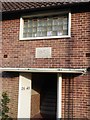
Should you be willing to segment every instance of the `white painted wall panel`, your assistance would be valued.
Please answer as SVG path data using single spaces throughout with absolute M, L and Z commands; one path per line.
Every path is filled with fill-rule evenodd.
M 18 118 L 30 118 L 30 114 L 31 102 L 31 74 L 29 73 L 21 73 L 19 79 L 19 92 L 18 107 Z

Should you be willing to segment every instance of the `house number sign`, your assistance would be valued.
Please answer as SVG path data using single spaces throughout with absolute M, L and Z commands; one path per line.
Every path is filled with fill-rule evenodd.
M 26 87 L 21 87 L 22 92 L 23 91 L 26 90 L 30 90 L 30 87 L 28 86 Z

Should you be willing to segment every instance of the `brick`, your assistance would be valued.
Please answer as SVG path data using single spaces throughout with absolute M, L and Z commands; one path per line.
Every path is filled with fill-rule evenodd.
M 20 20 L 19 19 L 7 20 L 3 20 L 2 23 L 2 53 L 0 53 L 2 58 L 2 64 L 0 64 L 1 67 L 9 67 L 34 68 L 86 68 L 90 67 L 90 59 L 86 53 L 90 53 L 90 12 L 81 12 L 77 13 L 73 12 L 72 14 L 71 25 L 71 38 L 66 38 L 42 40 L 31 40 L 25 41 L 27 40 L 21 41 L 19 39 Z M 68 116 L 72 118 L 86 118 L 90 119 L 90 73 L 89 71 L 86 75 L 70 76 L 70 79 L 68 75 L 65 77 L 63 74 L 63 83 L 62 90 L 63 88 L 62 97 L 62 116 L 63 118 L 67 118 Z M 11 99 L 10 106 L 10 114 L 13 118 L 17 117 L 17 113 L 18 91 L 19 78 L 18 74 L 17 76 L 9 74 L 5 77 L 4 73 L 3 80 L 3 91 L 8 91 L 9 95 Z M 52 58 L 39 59 L 35 58 L 35 49 L 38 47 L 52 47 Z M 32 105 L 33 107 L 33 105 L 35 101 L 34 100 Z M 32 114 L 35 114 L 33 110 Z M 32 99 L 34 99 L 35 95 Z

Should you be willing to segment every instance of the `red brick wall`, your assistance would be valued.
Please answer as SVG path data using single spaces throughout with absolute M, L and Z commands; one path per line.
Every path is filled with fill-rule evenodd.
M 78 68 L 87 67 L 88 65 L 88 58 L 86 57 L 86 53 L 90 52 L 90 47 L 89 49 L 90 43 L 90 12 L 84 12 L 82 13 L 74 13 L 72 14 L 71 25 L 71 38 L 50 39 L 46 40 L 28 40 L 20 41 L 19 38 L 20 21 L 19 19 L 11 20 L 4 20 L 3 23 L 3 31 L 2 37 L 3 41 L 3 67 L 30 67 L 34 68 L 39 67 L 49 67 L 53 68 L 66 67 L 73 67 Z M 36 59 L 35 56 L 35 51 L 36 47 L 52 47 L 52 58 L 48 59 L 49 58 L 43 59 Z M 7 55 L 7 58 L 5 58 L 4 59 L 5 55 Z
M 2 65 L 2 21 L 0 21 L 0 68 Z
M 18 76 L 20 76 L 16 73 L 3 73 L 2 76 L 2 91 L 7 92 L 7 96 L 8 95 L 10 99 L 9 108 L 9 116 L 13 118 L 16 118 L 17 116 L 18 102 L 18 96 L 19 84 L 19 80 Z M 0 80 L 1 82 L 1 78 Z
M 63 75 L 63 79 L 62 92 L 62 117 L 65 118 L 85 118 L 83 119 L 87 118 L 90 119 L 90 73 L 87 73 L 87 75 L 83 75 L 77 76 L 70 75 L 65 78 L 65 75 Z
M 2 36 L 3 40 L 3 67 L 27 67 L 36 68 L 40 67 L 47 68 L 85 68 L 90 67 L 90 56 L 87 55 L 87 57 L 86 57 L 86 53 L 90 53 L 90 12 L 81 12 L 79 13 L 72 13 L 71 24 L 71 38 L 66 38 L 42 40 L 35 40 L 19 41 L 19 31 L 20 21 L 19 19 L 9 20 L 4 20 L 3 23 L 3 32 Z M 62 112 L 63 110 L 62 115 L 64 118 L 70 117 L 79 118 L 90 118 L 90 73 L 87 74 L 87 75 L 71 77 L 69 80 L 69 75 L 67 78 L 63 78 L 63 89 Z M 52 58 L 48 59 L 36 59 L 35 56 L 35 48 L 38 47 L 52 47 Z M 4 78 L 4 89 L 9 89 L 9 93 L 16 102 L 15 102 L 17 107 L 17 102 L 16 97 L 13 98 L 13 93 L 12 91 L 14 83 L 16 83 L 16 92 L 18 89 L 18 82 L 14 78 L 13 80 L 8 78 Z M 16 117 L 16 111 L 15 113 L 14 117 L 15 115 Z M 11 108 L 13 109 L 15 106 Z M 13 103 L 10 104 L 14 105 Z

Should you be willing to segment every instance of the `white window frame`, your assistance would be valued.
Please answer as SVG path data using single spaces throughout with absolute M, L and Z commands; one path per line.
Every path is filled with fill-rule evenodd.
M 51 13 L 45 14 L 41 14 L 31 15 L 27 16 L 29 15 L 25 16 L 21 16 L 20 19 L 20 29 L 19 36 L 19 40 L 32 40 L 41 39 L 45 39 L 58 38 L 70 38 L 71 36 L 71 12 L 69 11 L 65 11 L 63 12 L 52 12 L 52 15 L 56 15 L 68 13 L 68 35 L 56 36 L 51 36 L 37 37 L 29 37 L 23 38 L 23 30 L 24 22 L 24 18 L 34 17 L 35 15 L 35 17 L 40 16 L 41 16 L 45 15 L 43 16 L 47 15 L 51 15 Z

